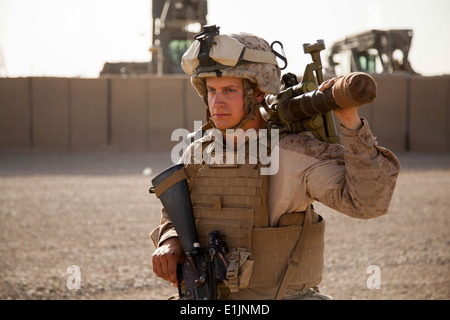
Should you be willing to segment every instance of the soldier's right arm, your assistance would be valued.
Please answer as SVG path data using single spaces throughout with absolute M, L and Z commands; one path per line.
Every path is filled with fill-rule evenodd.
M 171 282 L 174 287 L 178 287 L 177 269 L 177 265 L 184 263 L 184 253 L 178 237 L 171 237 L 162 242 L 160 246 L 155 250 L 152 256 L 152 267 L 155 274 L 159 277 L 163 279 Z
M 183 263 L 184 257 L 184 253 L 177 234 L 164 208 L 162 210 L 160 225 L 152 230 L 150 237 L 156 249 L 152 256 L 152 267 L 155 274 L 162 279 L 169 281 L 176 287 L 178 286 L 177 273 L 176 274 L 177 264 Z
M 185 255 L 180 240 L 171 220 L 164 207 L 163 206 L 161 213 L 160 225 L 152 230 L 149 236 L 153 243 L 156 249 L 152 256 L 152 262 L 153 270 L 157 276 L 169 281 L 175 286 L 178 286 L 177 271 L 177 264 L 181 264 L 184 263 Z M 187 151 L 185 151 L 181 160 L 180 158 L 180 164 L 186 156 Z
M 160 247 L 164 241 L 170 238 L 174 237 L 178 237 L 178 235 L 173 225 L 164 208 L 162 210 L 161 216 L 160 225 L 153 229 L 151 233 L 150 234 L 150 239 L 152 240 L 155 247 L 156 248 Z

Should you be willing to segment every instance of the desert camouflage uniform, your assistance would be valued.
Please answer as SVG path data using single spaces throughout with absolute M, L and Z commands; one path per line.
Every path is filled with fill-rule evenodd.
M 393 153 L 377 144 L 366 120 L 362 119 L 363 126 L 356 132 L 341 126 L 342 145 L 325 143 L 316 139 L 308 132 L 283 135 L 279 142 L 279 171 L 268 178 L 268 204 L 269 226 L 274 227 L 279 225 L 280 217 L 286 213 L 305 211 L 308 205 L 318 201 L 333 209 L 352 217 L 367 219 L 376 217 L 387 213 L 394 190 L 400 167 L 399 161 Z M 268 94 L 279 94 L 279 81 L 273 81 L 280 78 L 280 68 L 270 63 L 249 63 L 238 67 L 220 70 L 223 77 L 240 77 L 256 83 L 260 90 Z M 220 292 L 219 298 L 238 299 L 273 299 L 277 286 L 268 287 L 244 288 L 227 296 Z M 151 232 L 150 236 L 156 248 L 168 238 L 178 236 L 169 218 L 163 209 L 160 225 Z M 271 51 L 270 45 L 263 39 L 253 35 L 239 34 L 232 36 L 251 49 L 267 51 Z M 207 97 L 205 82 L 206 77 L 216 76 L 214 72 L 199 73 L 191 77 L 192 84 L 205 102 Z M 327 298 L 310 289 L 303 291 L 293 291 L 288 289 L 283 298 L 289 299 L 312 298 Z M 197 66 L 195 61 L 198 53 L 188 51 L 183 58 L 182 66 L 186 73 L 193 74 Z M 244 96 L 246 113 L 252 114 L 257 106 L 252 101 L 252 92 L 250 91 Z M 190 163 L 191 156 L 187 151 L 179 162 L 186 164 Z M 319 219 L 316 213 L 313 217 L 313 223 Z
M 398 159 L 391 151 L 379 146 L 371 132 L 367 121 L 362 118 L 363 126 L 359 130 L 353 131 L 341 126 L 341 132 L 343 145 L 325 143 L 316 139 L 308 132 L 286 135 L 279 142 L 279 169 L 276 174 L 269 176 L 268 209 L 270 226 L 277 226 L 280 216 L 288 212 L 297 212 L 304 211 L 309 204 L 318 201 L 333 209 L 352 217 L 365 219 L 374 218 L 387 213 L 391 201 L 400 167 Z M 260 287 L 251 289 L 241 289 L 227 297 L 233 299 L 272 299 L 276 291 L 277 287 Z M 163 211 L 161 225 L 153 230 L 151 237 L 156 247 L 165 240 L 176 235 L 170 220 Z M 289 291 L 285 295 L 285 299 L 298 299 L 302 297 L 314 295 L 311 291 L 301 293 Z M 190 155 L 185 154 L 182 163 L 187 163 L 191 160 Z

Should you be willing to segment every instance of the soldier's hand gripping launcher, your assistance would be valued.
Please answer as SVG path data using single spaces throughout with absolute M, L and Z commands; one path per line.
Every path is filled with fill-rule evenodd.
M 304 74 L 300 84 L 295 74 L 289 73 L 283 75 L 281 83 L 281 94 L 268 96 L 262 106 L 261 111 L 266 120 L 274 127 L 286 132 L 295 132 L 310 131 L 317 139 L 331 143 L 340 143 L 340 138 L 336 129 L 333 113 L 336 108 L 357 107 L 373 102 L 377 94 L 376 84 L 372 77 L 365 73 L 355 72 L 343 77 L 338 78 L 333 87 L 322 92 L 316 89 L 323 82 L 322 65 L 319 51 L 326 49 L 323 40 L 319 40 L 314 44 L 303 44 L 305 54 L 311 54 L 313 62 L 306 66 Z
M 165 170 L 152 179 L 153 187 L 150 188 L 150 193 L 155 193 L 160 200 L 177 232 L 186 257 L 184 263 L 178 266 L 178 276 L 179 286 L 178 288 L 180 300 L 196 300 L 217 299 L 216 279 L 221 279 L 224 273 L 223 268 L 227 269 L 224 263 L 223 255 L 226 249 L 218 231 L 212 231 L 209 235 L 210 247 L 208 251 L 200 247 L 189 191 L 186 175 L 183 164 L 178 164 L 170 167 Z

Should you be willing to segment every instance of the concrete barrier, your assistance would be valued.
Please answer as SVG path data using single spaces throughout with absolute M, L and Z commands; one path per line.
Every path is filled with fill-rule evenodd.
M 114 79 L 110 79 L 111 83 L 110 102 L 110 146 L 120 151 L 143 151 L 147 149 L 146 132 L 146 79 L 138 78 L 125 79 L 118 78 Z
M 186 77 L 171 76 L 163 78 L 151 78 L 147 80 L 148 104 L 148 112 L 147 116 L 148 128 L 148 146 L 150 150 L 169 150 L 177 143 L 171 141 L 171 135 L 173 131 L 178 128 L 184 128 L 186 123 L 186 101 L 185 97 Z
M 407 126 L 408 112 L 409 76 L 400 75 L 379 75 L 373 77 L 377 83 L 378 96 L 371 107 L 371 112 L 370 123 L 373 134 L 377 137 L 379 144 L 387 148 L 399 152 L 407 151 L 407 145 L 408 133 Z
M 202 121 L 202 123 L 206 123 L 205 122 L 206 113 L 205 115 L 206 106 L 202 99 L 198 94 L 191 84 L 189 80 L 186 83 L 186 95 L 187 117 L 187 122 L 185 128 L 190 131 L 194 131 L 194 121 Z
M 63 152 L 82 152 L 109 149 L 115 151 L 135 152 L 144 151 L 169 151 L 179 141 L 171 141 L 171 135 L 174 129 L 182 128 L 192 131 L 196 120 L 204 122 L 206 106 L 193 88 L 187 76 L 179 75 L 167 75 L 163 77 L 154 76 L 126 78 L 117 77 L 93 79 L 45 78 L 0 78 L 0 150 L 14 150 L 21 149 L 44 150 Z M 373 75 L 378 85 L 378 97 L 374 103 L 359 109 L 359 114 L 367 119 L 380 144 L 396 152 L 450 152 L 450 76 L 432 77 L 414 77 L 407 75 Z
M 69 152 L 69 79 L 65 78 L 32 78 L 31 87 L 31 111 L 32 145 L 33 149 L 37 150 L 56 151 L 60 151 Z
M 0 78 L 0 150 L 11 149 L 31 149 L 31 128 L 30 123 L 31 119 L 30 100 L 30 80 L 26 78 L 14 78 L 10 79 L 6 78 Z
M 108 80 L 104 79 L 70 79 L 70 139 L 70 151 L 75 152 L 94 151 L 108 146 L 108 130 L 109 126 L 108 121 Z
M 427 77 L 425 78 L 419 77 L 411 79 L 410 113 L 409 120 L 409 124 L 410 150 L 414 152 L 435 152 L 450 151 L 449 144 L 450 101 L 449 84 L 450 76 L 441 76 L 439 77 Z

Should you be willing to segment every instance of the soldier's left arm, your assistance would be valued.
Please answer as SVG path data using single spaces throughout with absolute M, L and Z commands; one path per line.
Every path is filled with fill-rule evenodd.
M 341 126 L 342 141 L 344 146 L 343 163 L 338 173 L 329 175 L 332 181 L 328 181 L 326 191 L 320 183 L 314 183 L 321 180 L 318 176 L 323 176 L 323 172 L 326 162 L 318 163 L 316 167 L 311 167 L 307 175 L 307 191 L 312 198 L 340 212 L 353 217 L 366 219 L 376 217 L 387 213 L 393 194 L 400 168 L 399 160 L 391 151 L 383 147 L 379 146 L 372 133 L 366 120 L 361 119 L 362 126 L 357 130 L 351 130 L 345 127 Z

